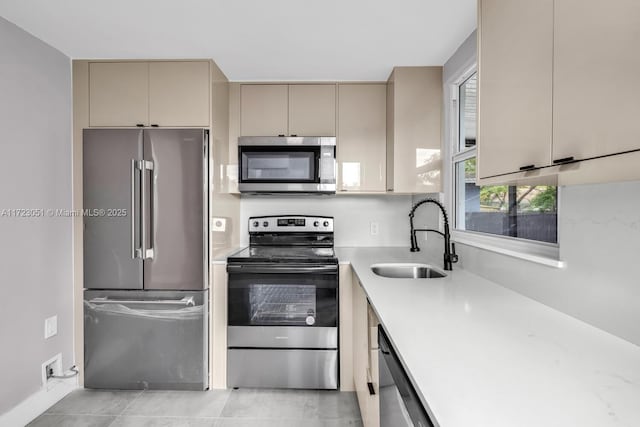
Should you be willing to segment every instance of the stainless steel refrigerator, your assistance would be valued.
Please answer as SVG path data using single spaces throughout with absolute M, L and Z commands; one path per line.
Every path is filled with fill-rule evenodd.
M 208 135 L 205 129 L 145 129 L 85 129 L 83 135 L 84 311 L 84 385 L 88 388 L 123 389 L 183 389 L 200 390 L 208 388 Z

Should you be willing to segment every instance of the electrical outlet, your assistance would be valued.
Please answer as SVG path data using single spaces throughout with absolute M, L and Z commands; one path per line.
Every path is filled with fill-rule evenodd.
M 226 228 L 226 218 L 212 218 L 211 221 L 211 231 L 220 232 L 225 232 Z
M 55 315 L 46 319 L 45 318 L 45 323 L 44 338 L 47 339 L 57 334 L 57 315 Z
M 379 234 L 379 224 L 376 222 L 370 222 L 370 234 L 373 236 L 375 236 Z
M 43 363 L 41 368 L 42 382 L 43 385 L 47 384 L 47 382 L 51 380 L 53 376 L 62 376 L 62 356 L 60 352 L 56 355 Z

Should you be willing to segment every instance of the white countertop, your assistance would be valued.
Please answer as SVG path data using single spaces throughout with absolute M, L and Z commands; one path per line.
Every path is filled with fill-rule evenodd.
M 426 405 L 440 427 L 547 427 L 556 426 L 569 427 L 640 426 L 640 347 L 626 341 L 457 267 L 443 279 L 388 279 L 372 274 L 369 265 L 381 262 L 426 262 L 424 253 L 412 253 L 406 248 L 335 248 L 341 263 L 350 262 L 382 323 Z M 439 258 L 430 264 L 442 269 L 442 262 Z

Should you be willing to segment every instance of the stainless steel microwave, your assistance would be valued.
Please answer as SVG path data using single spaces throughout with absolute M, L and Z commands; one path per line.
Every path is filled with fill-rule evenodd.
M 238 146 L 239 176 L 239 191 L 245 193 L 318 193 L 331 194 L 336 192 L 336 137 L 240 137 Z

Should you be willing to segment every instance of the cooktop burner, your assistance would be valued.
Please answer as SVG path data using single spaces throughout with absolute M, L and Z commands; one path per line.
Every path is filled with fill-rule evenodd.
M 254 262 L 273 263 L 299 263 L 338 264 L 333 248 L 334 238 L 332 217 L 326 217 L 295 215 L 285 215 L 283 216 L 265 216 L 249 218 L 249 230 L 250 246 L 228 258 L 228 263 L 250 263 Z

